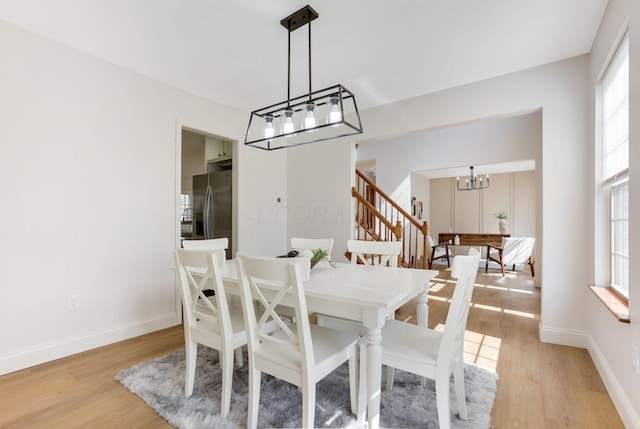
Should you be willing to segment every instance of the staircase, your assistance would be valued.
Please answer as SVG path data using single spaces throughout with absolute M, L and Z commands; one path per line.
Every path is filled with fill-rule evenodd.
M 427 221 L 421 224 L 417 221 L 356 168 L 356 185 L 351 192 L 356 204 L 356 222 L 357 230 L 355 238 L 361 240 L 388 241 L 402 241 L 403 245 L 398 266 L 427 269 L 428 265 L 427 240 L 428 230 Z

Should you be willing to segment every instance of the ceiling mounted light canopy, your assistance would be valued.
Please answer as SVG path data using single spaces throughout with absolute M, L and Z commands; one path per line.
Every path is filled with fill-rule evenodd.
M 489 187 L 489 175 L 484 176 L 486 179 L 484 183 L 482 177 L 477 177 L 474 173 L 474 167 L 470 165 L 470 173 L 469 178 L 465 180 L 465 184 L 462 188 L 460 185 L 460 179 L 458 176 L 456 179 L 457 190 L 464 191 L 478 190 L 485 189 Z
M 361 122 L 354 94 L 340 84 L 316 91 L 312 91 L 311 80 L 311 22 L 320 15 L 308 5 L 279 22 L 288 30 L 288 63 L 287 100 L 252 112 L 250 118 L 244 144 L 266 150 L 279 149 L 351 135 L 363 133 Z M 291 71 L 291 32 L 307 24 L 309 29 L 308 36 L 309 93 L 291 99 L 290 93 Z

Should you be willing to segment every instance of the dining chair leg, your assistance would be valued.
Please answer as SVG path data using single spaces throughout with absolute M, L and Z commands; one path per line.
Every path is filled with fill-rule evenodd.
M 395 372 L 395 368 L 391 367 L 392 366 L 387 366 L 387 375 L 385 387 L 385 390 L 389 391 L 393 388 Z
M 485 261 L 485 273 L 489 272 L 488 271 L 488 264 L 490 259 L 489 254 L 489 246 L 487 249 L 487 255 Z
M 303 382 L 302 403 L 303 410 L 302 413 L 302 428 L 314 428 L 315 406 L 316 388 L 316 384 L 308 382 L 306 383 Z
M 531 270 L 532 277 L 535 277 L 534 266 L 533 258 L 531 255 L 529 258 L 529 263 Z
M 465 393 L 464 376 L 464 365 L 462 359 L 456 363 L 454 370 L 454 380 L 456 395 L 456 399 L 458 410 L 458 414 L 461 420 L 467 420 L 467 413 Z
M 261 378 L 261 371 L 252 368 L 251 361 L 249 364 L 249 384 L 248 405 L 247 428 L 250 429 L 256 429 L 257 425 L 259 405 Z
M 358 409 L 357 402 L 358 404 L 358 363 L 357 361 L 358 357 L 356 353 L 350 357 L 349 362 L 349 372 L 350 390 L 350 394 L 351 408 L 352 414 L 357 415 Z
M 359 425 L 364 425 L 365 423 L 367 401 L 366 366 L 366 337 L 361 337 L 359 341 L 359 380 L 358 384 L 357 419 Z
M 185 390 L 185 397 L 189 397 L 192 395 L 194 387 L 194 382 L 196 365 L 197 351 L 198 343 L 191 341 L 187 341 L 187 345 L 185 348 L 186 355 L 186 359 Z
M 233 377 L 233 351 L 229 349 L 225 349 L 219 352 L 221 369 L 222 373 L 222 381 L 221 404 L 221 415 L 223 418 L 227 416 L 230 409 L 231 389 Z
M 449 399 L 450 378 L 447 370 L 442 374 L 438 374 L 436 377 L 435 384 L 438 418 L 440 429 L 450 429 L 450 408 Z
M 235 358 L 236 366 L 240 369 L 243 365 L 244 364 L 243 359 L 243 351 L 242 347 L 238 347 L 240 348 L 235 349 Z

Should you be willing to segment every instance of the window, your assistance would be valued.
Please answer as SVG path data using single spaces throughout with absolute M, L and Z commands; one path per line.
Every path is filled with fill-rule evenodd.
M 626 297 L 628 297 L 629 288 L 628 279 L 629 244 L 628 196 L 629 183 L 627 179 L 624 182 L 611 186 L 611 285 Z
M 617 49 L 602 79 L 602 169 L 603 185 L 608 192 L 610 203 L 610 285 L 627 299 L 629 291 L 628 279 L 629 243 L 629 221 L 628 212 L 629 190 L 629 141 L 628 137 L 629 123 L 629 48 L 628 35 L 625 35 Z
M 191 199 L 189 194 L 181 194 L 181 204 L 182 222 L 192 221 Z

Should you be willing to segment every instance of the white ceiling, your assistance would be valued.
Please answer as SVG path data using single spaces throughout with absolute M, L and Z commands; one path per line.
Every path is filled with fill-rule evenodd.
M 312 23 L 312 69 L 314 90 L 341 83 L 355 93 L 359 109 L 364 109 L 509 73 L 589 52 L 608 0 L 322 0 L 310 4 L 321 16 Z M 286 100 L 287 68 L 287 32 L 279 21 L 309 2 L 294 0 L 0 0 L 0 18 L 108 61 L 200 96 L 248 111 Z M 307 26 L 292 33 L 292 97 L 307 92 Z

